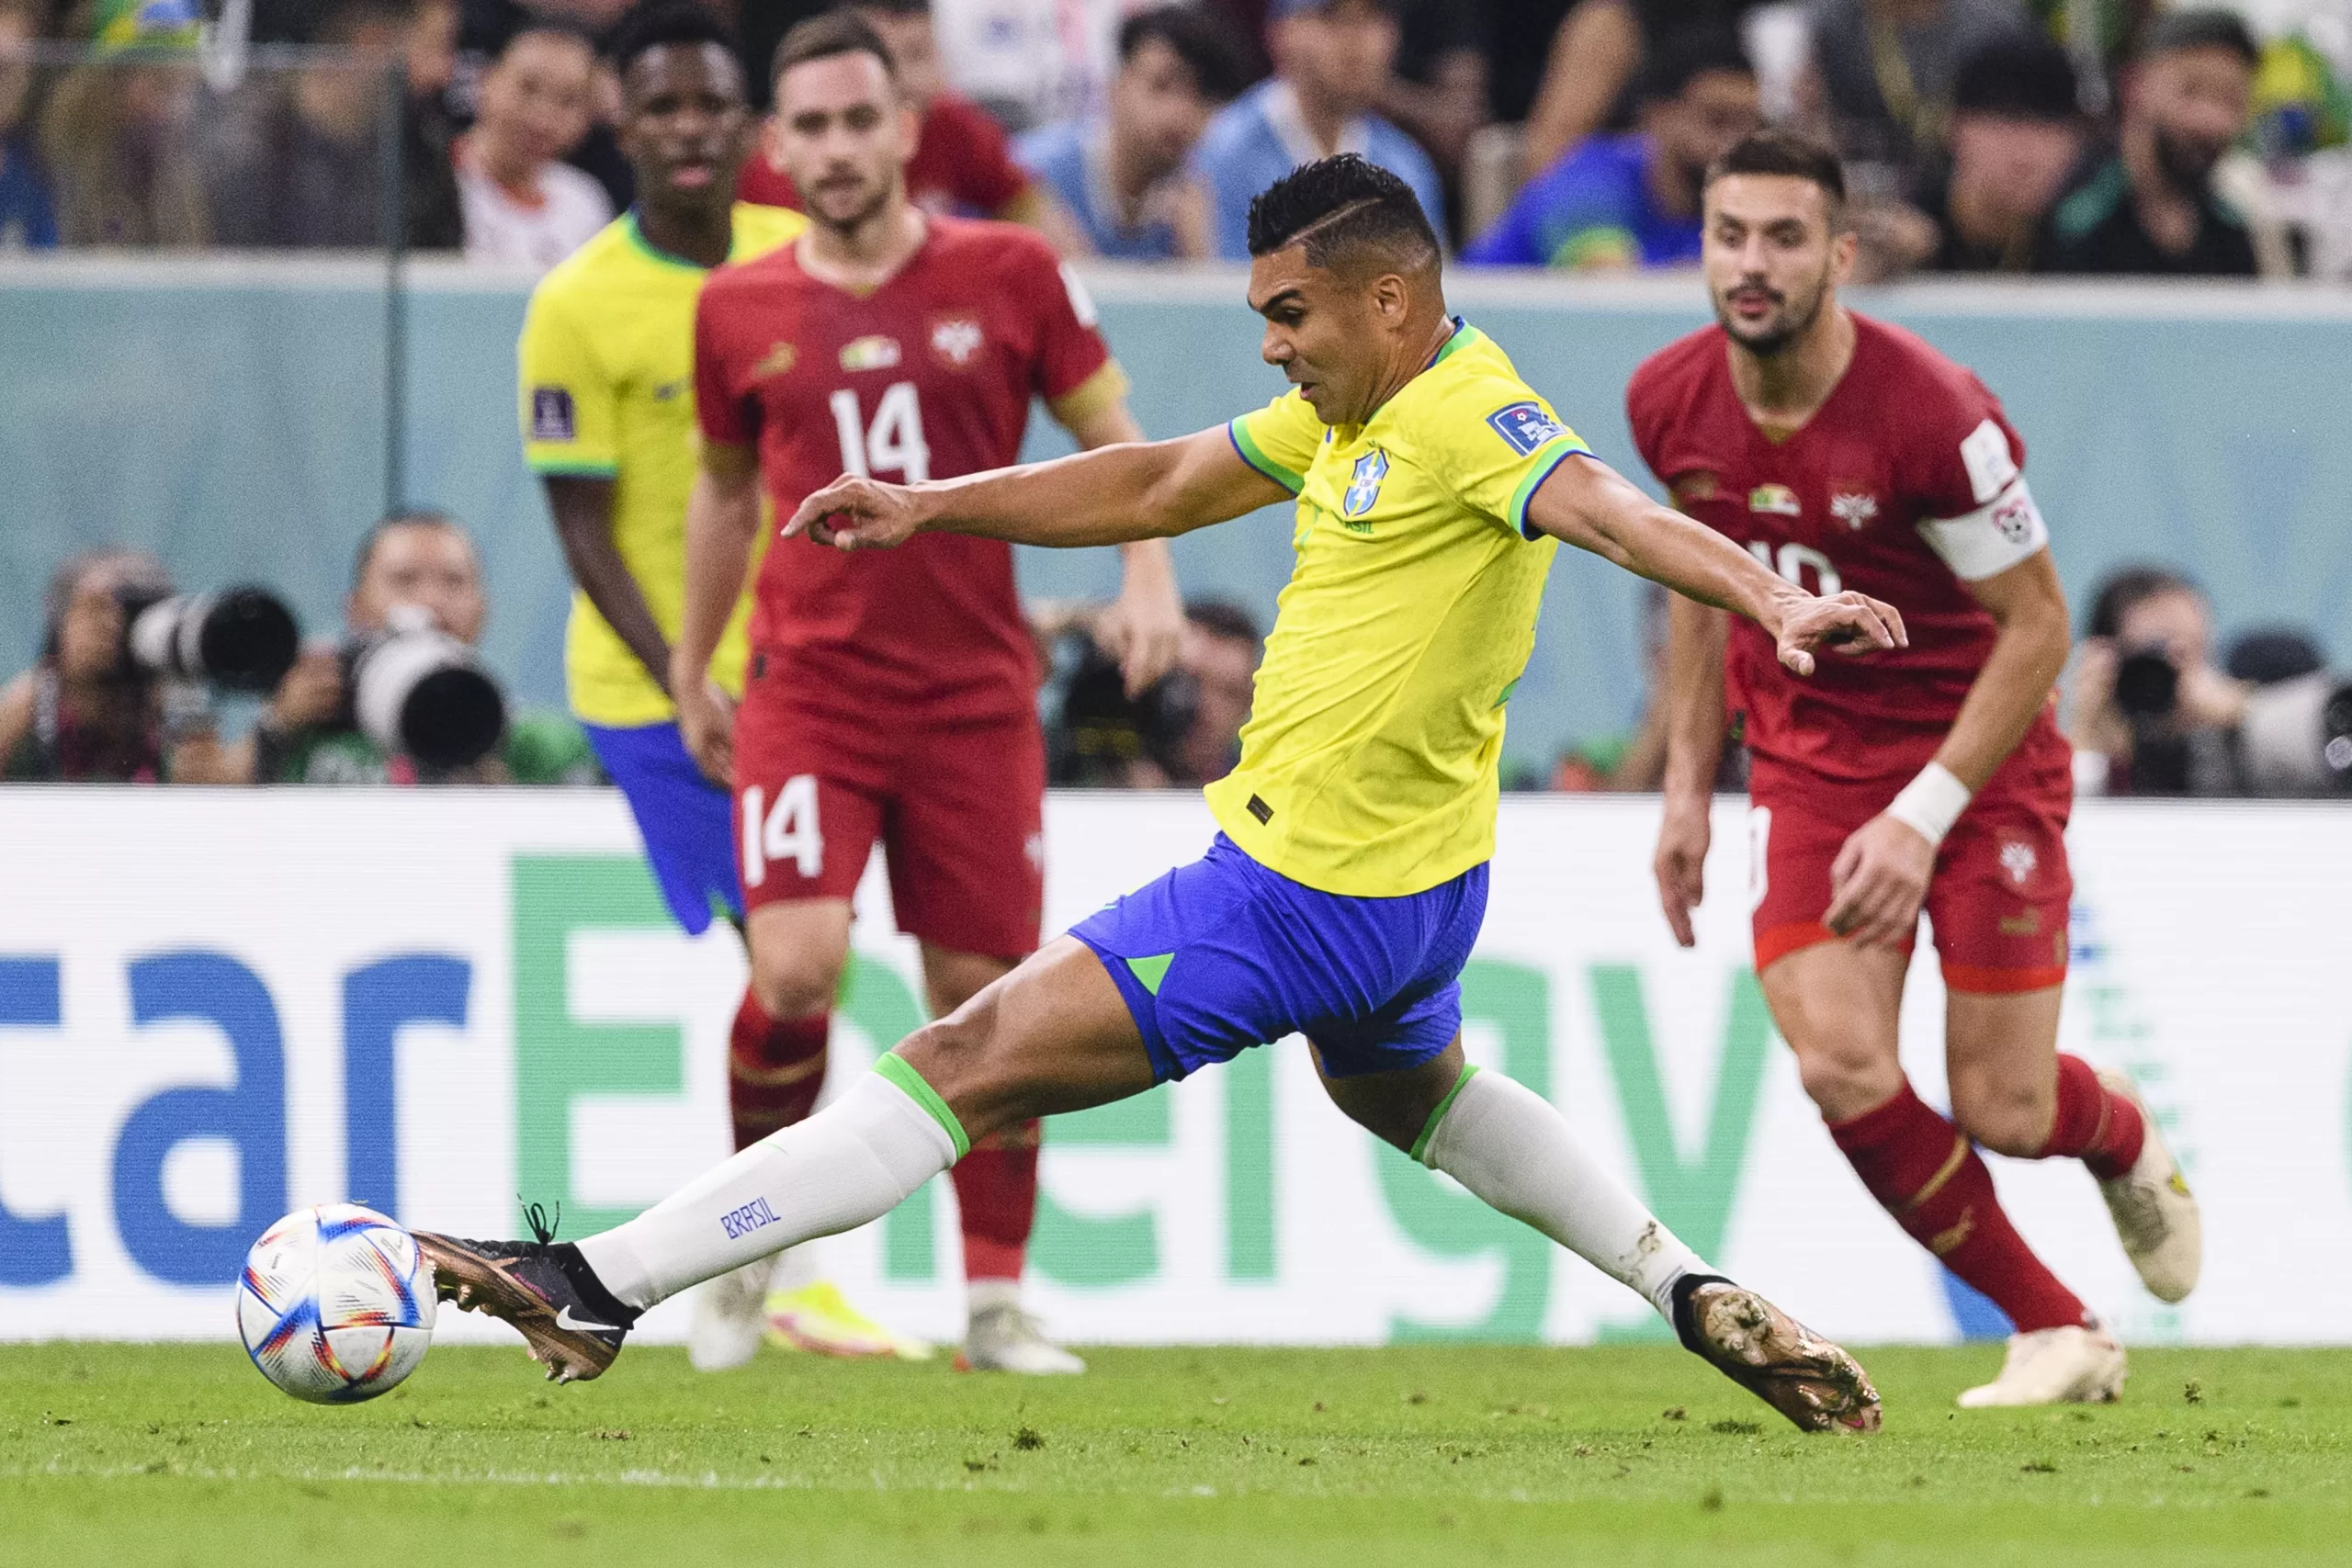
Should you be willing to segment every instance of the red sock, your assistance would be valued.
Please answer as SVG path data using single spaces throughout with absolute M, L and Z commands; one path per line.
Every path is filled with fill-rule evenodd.
M 2061 1054 L 2057 1059 L 2056 1113 L 2052 1133 L 2039 1157 L 2079 1156 L 2096 1178 L 2110 1180 L 2128 1172 L 2141 1154 L 2145 1130 L 2139 1110 L 2128 1098 L 2111 1091 L 2099 1082 L 2095 1069 L 2081 1058 Z
M 1872 1194 L 1904 1228 L 1961 1278 L 2002 1308 L 2018 1332 L 2082 1324 L 2086 1315 L 2083 1303 L 2054 1277 L 2024 1243 L 1999 1205 L 1987 1167 L 1954 1124 L 1920 1100 L 1907 1082 L 1891 1100 L 1849 1122 L 1829 1124 L 1831 1134 Z
M 735 1145 L 738 1151 L 808 1115 L 823 1085 L 831 1015 L 825 1011 L 797 1020 L 771 1020 L 748 988 L 731 1029 L 729 1092 Z
M 1040 1124 L 1035 1121 L 977 1145 L 951 1172 L 958 1198 L 967 1280 L 1020 1279 L 1035 1212 Z

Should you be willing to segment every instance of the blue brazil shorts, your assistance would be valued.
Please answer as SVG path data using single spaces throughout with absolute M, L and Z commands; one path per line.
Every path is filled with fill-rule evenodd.
M 603 768 L 627 797 L 663 898 L 679 924 L 691 935 L 707 931 L 718 910 L 741 919 L 743 905 L 734 852 L 732 796 L 704 775 L 685 747 L 675 723 L 628 728 L 582 726 Z
M 1352 897 L 1312 890 L 1259 863 L 1221 833 L 1202 860 L 1179 868 L 1080 922 L 1069 933 L 1101 956 L 1142 1032 L 1158 1078 L 1182 1078 L 1205 1064 L 1229 1061 L 1248 1048 L 1301 1032 L 1317 1047 L 1329 1076 L 1342 1077 L 1411 1067 L 1437 1056 L 1453 1041 L 1461 1025 L 1459 976 L 1480 931 L 1487 896 L 1487 868 L 1484 863 L 1439 886 L 1403 897 Z

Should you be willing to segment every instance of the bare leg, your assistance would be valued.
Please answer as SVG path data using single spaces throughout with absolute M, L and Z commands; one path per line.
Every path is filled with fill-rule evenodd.
M 1798 1058 L 1801 1077 L 1837 1143 L 1872 1195 L 1914 1238 L 2004 1311 L 2021 1332 L 2079 1324 L 2086 1317 L 2083 1303 L 2033 1255 L 2000 1206 L 1989 1172 L 1962 1131 L 1918 1099 L 1902 1072 L 1896 1049 L 1900 1001 L 1908 954 L 1833 942 L 1804 948 L 1773 963 L 1760 976 L 1768 1004 Z

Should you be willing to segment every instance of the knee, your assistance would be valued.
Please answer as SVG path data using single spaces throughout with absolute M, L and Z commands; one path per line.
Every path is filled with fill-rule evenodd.
M 1795 1046 L 1801 1081 L 1807 1094 L 1829 1122 L 1848 1122 L 1882 1105 L 1901 1089 L 1903 1076 L 1894 1053 L 1852 1033 L 1832 1031 Z
M 755 999 L 769 1017 L 780 1020 L 805 1018 L 830 1010 L 838 994 L 842 961 L 831 956 L 788 950 L 782 952 L 753 952 L 752 965 L 752 989 Z
M 2049 1141 L 2055 1111 L 2054 1086 L 2037 1083 L 2015 1074 L 1996 1074 L 1954 1066 L 1951 1079 L 1953 1119 L 1973 1141 L 1997 1153 L 2020 1157 L 2037 1156 Z

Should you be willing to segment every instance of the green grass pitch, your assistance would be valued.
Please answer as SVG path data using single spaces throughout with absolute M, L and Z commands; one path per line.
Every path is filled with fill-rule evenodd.
M 2113 1407 L 1953 1415 L 1952 1393 L 1994 1371 L 1998 1348 L 1881 1349 L 1865 1355 L 1888 1404 L 1885 1430 L 1871 1438 L 1804 1438 L 1685 1354 L 1657 1345 L 1576 1349 L 1427 1347 L 1373 1350 L 1099 1349 L 1087 1378 L 1049 1382 L 955 1375 L 942 1365 L 849 1364 L 771 1353 L 737 1373 L 699 1377 L 673 1348 L 635 1348 L 600 1382 L 555 1390 L 514 1350 L 443 1347 L 393 1395 L 348 1410 L 304 1406 L 274 1392 L 233 1348 L 59 1344 L 0 1348 L 0 1563 L 243 1564 L 439 1561 L 482 1564 L 1079 1564 L 1551 1562 L 2063 1564 L 2352 1561 L 2352 1351 L 2138 1350 L 2127 1401 Z

